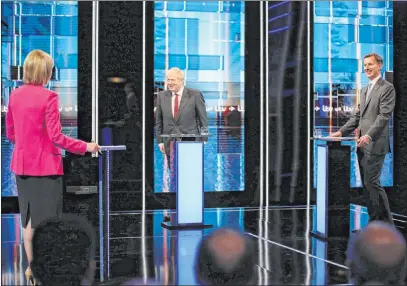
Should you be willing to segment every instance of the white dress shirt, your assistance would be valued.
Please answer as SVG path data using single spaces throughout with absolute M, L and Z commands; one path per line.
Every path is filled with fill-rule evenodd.
M 379 79 L 380 77 L 381 79 L 381 77 L 380 73 L 377 77 L 372 80 L 369 80 L 369 84 L 372 84 L 372 87 L 370 88 L 373 88 L 375 84 L 376 84 Z
M 180 105 L 182 95 L 184 88 L 185 87 L 181 87 L 181 89 L 177 92 L 178 96 L 178 107 L 179 109 Z M 174 117 L 174 113 L 175 99 L 176 97 L 174 92 L 172 92 L 172 113 Z
M 366 98 L 365 102 L 367 102 L 368 98 L 369 98 L 370 94 L 378 80 L 380 79 L 378 78 L 382 78 L 381 77 L 380 73 L 379 76 L 378 76 L 372 80 L 369 80 L 370 89 L 368 88 L 366 95 L 367 95 Z

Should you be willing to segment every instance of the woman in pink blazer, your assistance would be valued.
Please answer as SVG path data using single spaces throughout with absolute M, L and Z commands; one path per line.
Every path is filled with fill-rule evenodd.
M 61 126 L 58 97 L 56 93 L 43 87 L 50 81 L 54 63 L 50 55 L 40 50 L 30 52 L 24 62 L 23 73 L 24 85 L 11 92 L 6 120 L 6 127 L 7 137 L 14 145 L 11 163 L 11 170 L 16 176 L 19 203 L 23 232 L 24 246 L 29 264 L 32 259 L 32 247 L 31 242 L 34 230 L 44 219 L 59 215 L 62 211 L 62 198 L 63 184 L 62 180 L 63 168 L 61 149 L 83 155 L 87 152 L 99 152 L 99 146 L 95 143 L 88 143 L 63 135 Z M 27 278 L 33 282 L 30 266 L 26 271 Z

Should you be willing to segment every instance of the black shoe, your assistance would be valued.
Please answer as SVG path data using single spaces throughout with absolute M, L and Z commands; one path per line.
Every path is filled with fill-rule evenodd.
M 170 222 L 171 220 L 170 216 L 164 216 L 164 217 L 163 221 L 166 222 Z

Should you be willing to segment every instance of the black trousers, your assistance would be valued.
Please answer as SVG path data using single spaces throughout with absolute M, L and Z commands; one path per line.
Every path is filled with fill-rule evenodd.
M 358 148 L 357 154 L 360 171 L 361 178 L 363 185 L 363 192 L 368 211 L 370 217 L 370 221 L 379 220 L 388 222 L 393 224 L 393 220 L 392 215 L 390 209 L 388 198 L 384 189 L 381 185 L 380 180 L 381 173 L 385 157 L 385 155 L 376 155 L 364 153 Z

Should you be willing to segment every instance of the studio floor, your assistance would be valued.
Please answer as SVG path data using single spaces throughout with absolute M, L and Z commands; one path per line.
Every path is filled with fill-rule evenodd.
M 160 280 L 165 285 L 196 285 L 193 267 L 196 250 L 201 239 L 219 227 L 229 227 L 240 230 L 254 241 L 256 254 L 255 272 L 258 285 L 309 285 L 346 284 L 345 253 L 348 239 L 337 239 L 325 242 L 308 235 L 313 226 L 312 208 L 308 210 L 304 207 L 276 207 L 267 209 L 247 208 L 205 209 L 205 223 L 213 224 L 213 228 L 202 230 L 170 231 L 161 227 L 162 218 L 170 213 L 166 211 L 118 212 L 110 214 L 110 249 L 108 257 L 101 261 L 97 256 L 98 265 L 106 264 L 108 271 L 102 271 L 98 268 L 97 279 L 113 280 L 125 277 L 144 277 Z M 21 236 L 22 234 L 19 214 L 2 215 L 2 285 L 21 285 L 26 283 L 24 274 L 27 264 Z M 351 213 L 351 228 L 362 226 L 368 221 L 367 214 L 363 208 L 352 208 Z

